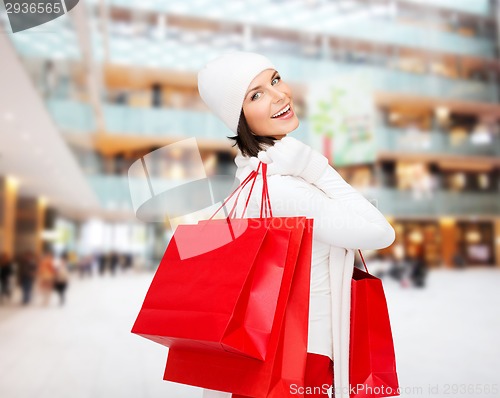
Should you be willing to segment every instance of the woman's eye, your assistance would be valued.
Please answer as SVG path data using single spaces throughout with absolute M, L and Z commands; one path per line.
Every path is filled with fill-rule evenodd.
M 272 81 L 273 86 L 275 84 L 274 81 L 280 81 L 281 79 L 281 77 L 280 76 L 276 76 Z M 253 101 L 255 100 L 257 95 L 260 95 L 260 92 L 258 92 L 254 94 L 251 98 L 252 102 Z

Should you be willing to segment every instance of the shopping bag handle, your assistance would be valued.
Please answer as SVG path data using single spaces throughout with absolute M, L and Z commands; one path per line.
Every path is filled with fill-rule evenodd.
M 272 211 L 270 205 L 267 178 L 267 164 L 260 162 L 256 170 L 249 173 L 248 175 L 228 197 L 224 201 L 220 207 L 215 211 L 209 219 L 210 220 L 226 205 L 233 196 L 237 193 L 235 201 L 227 219 L 228 221 L 235 214 L 236 206 L 240 195 L 246 185 L 252 180 L 252 184 L 243 211 L 242 217 L 246 210 L 254 187 L 257 176 L 262 165 L 263 183 L 262 196 L 260 214 L 260 218 L 262 218 L 265 211 L 266 217 L 272 217 Z
M 358 251 L 360 255 L 360 257 L 363 263 L 365 269 L 368 274 L 369 272 L 366 265 L 365 261 L 360 249 L 358 249 Z
M 245 214 L 256 180 L 258 174 L 261 166 L 262 166 L 263 184 L 260 213 L 260 218 L 263 218 L 264 210 L 266 217 L 272 217 L 272 211 L 270 205 L 269 195 L 268 191 L 267 174 L 267 164 L 259 161 L 259 164 L 251 179 L 253 179 L 247 199 L 241 217 Z M 243 190 L 243 187 L 250 181 L 247 181 L 241 188 L 238 194 L 231 210 L 227 218 L 228 219 L 232 218 L 236 218 L 235 214 L 236 210 L 236 206 L 240 195 Z
M 242 218 L 245 213 L 253 190 L 253 189 L 260 166 L 262 165 L 263 185 L 261 199 L 260 218 L 263 218 L 264 209 L 266 212 L 266 217 L 272 217 L 272 213 L 270 201 L 269 196 L 267 178 L 267 164 L 260 161 L 258 169 L 257 167 L 255 178 L 253 182 L 242 213 Z M 236 207 L 237 200 L 236 200 L 231 211 L 230 215 L 232 214 Z
M 260 167 L 260 163 L 256 171 L 252 171 L 238 186 L 226 199 L 221 205 L 212 215 L 209 219 L 210 220 L 220 211 L 235 194 L 239 191 L 235 201 L 236 203 L 242 190 L 248 183 L 250 181 L 255 178 L 256 174 Z

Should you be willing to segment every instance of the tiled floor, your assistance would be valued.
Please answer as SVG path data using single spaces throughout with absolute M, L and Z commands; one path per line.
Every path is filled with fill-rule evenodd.
M 59 307 L 55 295 L 48 307 L 41 306 L 38 301 L 24 309 L 14 302 L 0 307 L 0 398 L 6 398 L 201 398 L 201 389 L 165 382 L 162 378 L 167 352 L 166 348 L 130 333 L 131 328 L 153 275 L 129 273 L 84 280 L 72 279 L 68 294 L 67 306 Z M 397 366 L 404 397 L 443 397 L 500 396 L 500 288 L 500 268 L 495 270 L 435 271 L 430 274 L 428 287 L 422 290 L 402 289 L 393 280 L 384 282 L 390 310 L 397 357 Z M 497 393 L 485 392 L 495 384 Z

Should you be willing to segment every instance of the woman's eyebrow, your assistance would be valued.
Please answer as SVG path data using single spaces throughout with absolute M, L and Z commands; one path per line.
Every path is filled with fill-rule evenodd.
M 255 90 L 262 88 L 262 86 L 260 85 L 258 86 L 257 86 L 247 91 L 247 95 L 246 93 L 245 97 L 249 95 L 248 94 Z M 271 78 L 271 82 L 273 80 L 276 75 L 278 75 L 278 71 L 275 71 L 272 76 Z

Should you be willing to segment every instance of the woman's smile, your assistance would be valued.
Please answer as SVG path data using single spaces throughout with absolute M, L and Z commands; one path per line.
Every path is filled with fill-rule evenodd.
M 281 110 L 272 116 L 271 117 L 272 119 L 287 120 L 293 117 L 294 115 L 293 109 L 292 108 L 290 104 L 288 104 Z

